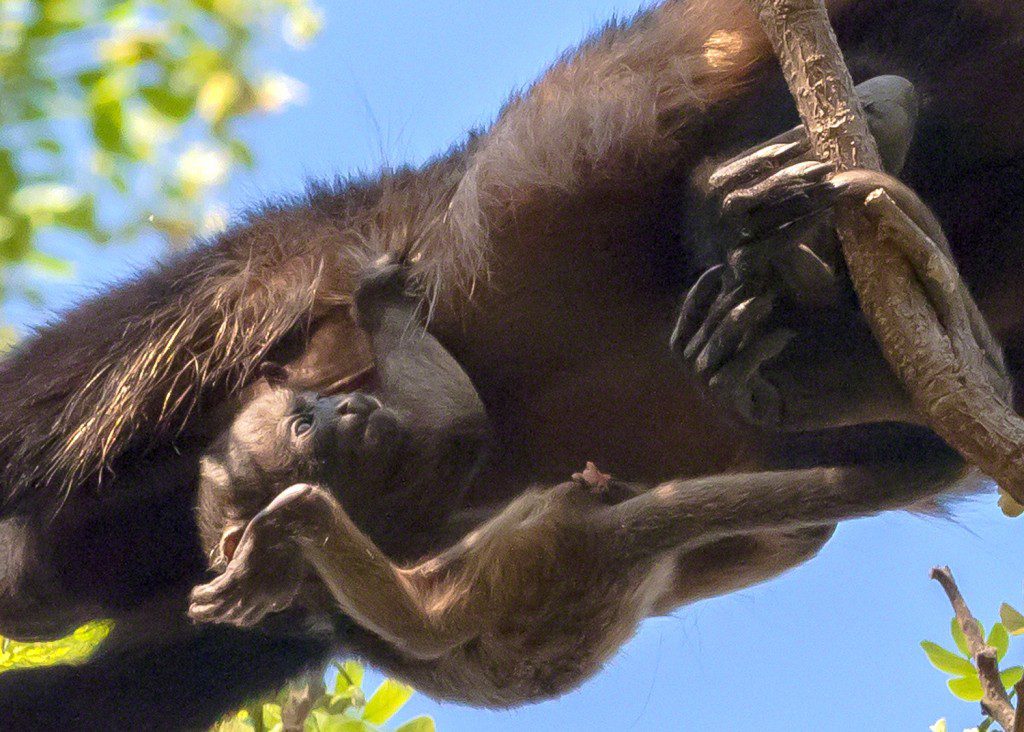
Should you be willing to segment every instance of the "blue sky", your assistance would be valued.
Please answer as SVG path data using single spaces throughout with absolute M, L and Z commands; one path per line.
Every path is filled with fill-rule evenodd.
M 415 697 L 401 716 L 432 713 L 441 731 L 566 730 L 924 730 L 940 716 L 948 717 L 951 731 L 974 725 L 980 719 L 976 706 L 957 701 L 947 693 L 942 675 L 930 667 L 917 643 L 925 637 L 948 645 L 949 606 L 938 586 L 927 578 L 931 565 L 951 564 L 972 609 L 988 626 L 1003 600 L 1020 605 L 1024 562 L 1018 550 L 1020 525 L 1001 517 L 989 496 L 962 506 L 953 522 L 895 514 L 845 524 L 817 559 L 768 584 L 678 610 L 672 616 L 650 620 L 598 677 L 559 700 L 505 712 L 480 711 Z M 443 150 L 469 128 L 490 121 L 509 92 L 533 79 L 557 54 L 616 13 L 633 13 L 638 3 L 609 0 L 473 0 L 395 0 L 324 2 L 326 28 L 311 48 L 299 53 L 283 47 L 265 52 L 265 63 L 301 79 L 309 86 L 309 101 L 280 115 L 248 123 L 244 131 L 258 157 L 258 168 L 234 177 L 224 195 L 233 212 L 262 200 L 299 191 L 308 178 L 375 169 L 383 163 L 416 162 Z M 155 245 L 74 252 L 80 277 L 73 283 L 47 283 L 49 301 L 60 308 L 146 264 L 159 252 Z M 7 316 L 20 322 L 38 321 L 42 313 L 10 305 Z M 54 251 L 72 252 L 71 244 L 53 240 Z M 1024 661 L 1022 643 L 1006 661 Z

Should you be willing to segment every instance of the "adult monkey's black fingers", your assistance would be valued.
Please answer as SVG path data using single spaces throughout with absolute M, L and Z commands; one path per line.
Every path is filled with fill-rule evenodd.
M 884 169 L 891 174 L 898 174 L 902 168 L 913 139 L 919 110 L 919 99 L 913 84 L 905 78 L 893 75 L 884 75 L 871 78 L 855 88 L 862 101 L 869 128 L 877 143 Z
M 703 375 L 718 369 L 723 363 L 734 355 L 744 338 L 769 316 L 773 308 L 772 298 L 768 296 L 756 296 L 744 300 L 731 309 L 722 319 L 695 360 L 694 367 L 696 372 Z
M 675 354 L 688 343 L 703 323 L 709 309 L 721 291 L 725 269 L 725 265 L 719 264 L 713 266 L 704 272 L 689 290 L 680 309 L 678 319 L 670 340 L 670 348 Z
M 772 230 L 829 206 L 838 197 L 835 188 L 827 184 L 826 179 L 833 171 L 830 165 L 813 160 L 795 163 L 748 187 L 736 190 L 726 196 L 722 204 L 722 215 L 747 237 L 756 237 L 758 233 Z
M 789 247 L 777 254 L 773 259 L 773 268 L 782 282 L 783 288 L 797 304 L 805 307 L 818 308 L 826 307 L 837 303 L 842 289 L 836 266 L 828 263 L 820 255 L 805 243 Z
M 774 428 L 781 427 L 784 407 L 783 400 L 777 388 L 763 377 L 763 367 L 778 356 L 795 336 L 794 332 L 788 329 L 779 329 L 743 343 L 733 357 L 720 368 L 708 381 L 710 391 L 720 403 L 731 405 L 734 410 L 749 423 Z
M 869 127 L 878 144 L 885 169 L 891 173 L 898 173 L 902 167 L 914 135 L 919 106 L 919 100 L 912 83 L 903 77 L 885 75 L 872 78 L 858 85 L 855 89 L 863 104 Z M 721 196 L 771 174 L 785 165 L 811 153 L 810 144 L 804 125 L 799 125 L 726 161 L 715 169 L 708 180 L 709 186 Z
M 703 349 L 708 340 L 717 328 L 722 319 L 739 303 L 751 296 L 751 287 L 744 282 L 733 289 L 720 295 L 709 309 L 707 315 L 695 334 L 687 343 L 683 351 L 683 359 L 691 362 Z
M 708 181 L 711 188 L 722 196 L 737 188 L 744 187 L 771 174 L 810 150 L 809 142 L 806 136 L 802 136 L 799 140 L 787 142 L 770 141 L 758 147 L 748 151 L 718 167 L 709 177 Z

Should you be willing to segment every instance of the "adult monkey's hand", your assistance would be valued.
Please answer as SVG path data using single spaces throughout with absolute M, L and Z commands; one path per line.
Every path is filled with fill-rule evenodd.
M 1008 381 L 998 348 L 949 255 L 947 243 L 927 236 L 882 189 L 867 194 L 862 205 L 842 204 L 837 212 L 837 231 L 860 304 L 885 357 L 910 394 L 914 404 L 934 430 L 968 460 L 979 466 L 1019 503 L 1024 503 L 1024 421 L 1011 410 Z M 818 158 L 834 165 L 838 173 L 856 168 L 880 171 L 880 159 L 827 15 L 823 0 L 749 0 L 772 44 Z

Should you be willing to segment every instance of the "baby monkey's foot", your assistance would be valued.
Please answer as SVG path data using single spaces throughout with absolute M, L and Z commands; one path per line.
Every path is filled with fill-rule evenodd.
M 630 499 L 638 495 L 640 491 L 632 485 L 616 480 L 609 474 L 602 473 L 593 462 L 588 461 L 583 471 L 572 474 L 572 481 L 581 489 L 598 498 L 601 503 L 608 505 L 614 505 Z

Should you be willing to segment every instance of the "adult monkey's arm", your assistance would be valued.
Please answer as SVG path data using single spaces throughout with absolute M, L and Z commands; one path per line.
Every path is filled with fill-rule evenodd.
M 861 205 L 842 205 L 837 213 L 837 229 L 854 287 L 871 328 L 889 364 L 906 387 L 917 409 L 940 436 L 994 479 L 1019 502 L 1024 502 L 1024 422 L 1010 407 L 1005 371 L 987 328 L 948 254 L 946 241 L 935 241 L 915 226 L 883 190 L 871 192 Z M 772 44 L 817 156 L 841 172 L 855 168 L 881 170 L 880 159 L 829 21 L 823 0 L 750 0 Z

